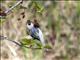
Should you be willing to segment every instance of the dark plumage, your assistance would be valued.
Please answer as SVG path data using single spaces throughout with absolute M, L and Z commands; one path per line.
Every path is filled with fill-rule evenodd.
M 36 28 L 40 28 L 40 26 L 36 19 L 34 19 L 34 27 Z

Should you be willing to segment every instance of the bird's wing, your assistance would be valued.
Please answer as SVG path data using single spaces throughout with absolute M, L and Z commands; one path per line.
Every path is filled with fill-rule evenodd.
M 42 31 L 39 29 L 39 37 L 41 42 L 43 46 L 45 46 L 45 42 Z

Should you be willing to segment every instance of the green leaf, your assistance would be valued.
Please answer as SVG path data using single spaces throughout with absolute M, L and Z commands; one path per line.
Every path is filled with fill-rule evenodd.
M 31 40 L 24 38 L 23 38 L 21 42 L 23 45 L 30 45 L 32 43 Z
M 42 13 L 44 11 L 44 7 L 43 6 L 40 2 L 34 1 L 33 2 L 33 6 L 36 10 L 37 13 Z
M 42 45 L 40 41 L 36 40 L 34 40 L 34 41 L 38 48 L 42 48 Z
M 39 3 L 37 3 L 37 12 L 42 13 L 44 9 L 44 7 Z
M 51 49 L 51 46 L 47 44 L 44 48 Z
M 30 46 L 34 48 L 42 48 L 42 46 L 41 42 L 37 40 L 35 40 L 31 39 L 33 40 L 25 38 L 24 38 L 21 40 L 21 44 L 26 46 Z

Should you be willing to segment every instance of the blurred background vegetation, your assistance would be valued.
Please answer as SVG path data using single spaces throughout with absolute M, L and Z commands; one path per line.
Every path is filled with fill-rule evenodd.
M 79 60 L 80 58 L 80 1 L 71 1 L 67 0 L 63 1 L 55 1 L 57 0 L 51 1 L 45 1 L 39 0 L 23 1 L 6 14 L 4 12 L 13 6 L 20 1 L 13 0 L 9 1 L 5 0 L 0 0 L 0 6 L 1 4 L 0 11 L 0 15 L 3 17 L 0 17 L 0 34 L 1 36 L 5 36 L 9 38 L 10 40 L 14 41 L 21 42 L 21 47 L 11 42 L 6 40 L 6 39 L 0 41 L 0 45 L 1 49 L 0 54 L 1 60 Z M 43 32 L 44 37 L 46 42 L 46 46 L 45 48 L 41 45 L 39 41 L 36 41 L 32 39 L 29 39 L 29 37 L 27 33 L 26 32 L 26 22 L 28 19 L 32 20 L 37 19 L 40 25 L 40 27 Z M 38 49 L 34 48 L 35 46 L 41 49 Z M 31 45 L 33 48 L 30 47 Z M 24 46 L 26 47 L 23 47 Z

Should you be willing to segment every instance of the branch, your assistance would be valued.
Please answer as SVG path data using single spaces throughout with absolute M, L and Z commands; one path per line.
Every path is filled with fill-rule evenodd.
M 21 47 L 23 47 L 31 49 L 41 49 L 43 48 L 38 48 L 28 47 L 24 45 L 21 44 L 21 41 L 20 43 L 9 39 L 10 38 L 5 37 L 0 35 L 0 40 L 7 40 L 12 42 Z
M 6 13 L 6 14 L 18 5 L 22 2 L 22 1 L 23 0 L 19 1 L 13 6 L 4 12 Z

